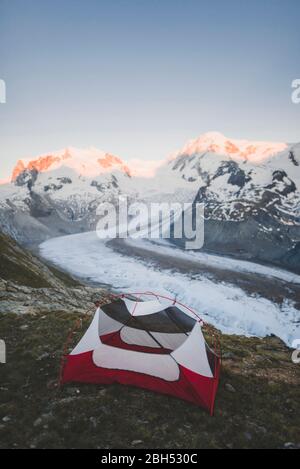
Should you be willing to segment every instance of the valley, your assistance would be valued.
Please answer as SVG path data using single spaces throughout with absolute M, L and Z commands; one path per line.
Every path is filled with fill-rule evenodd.
M 97 208 L 107 202 L 117 205 L 119 196 L 126 196 L 130 202 L 191 202 L 205 204 L 205 251 L 256 262 L 271 264 L 300 274 L 300 144 L 257 142 L 230 139 L 216 132 L 209 132 L 190 142 L 167 159 L 157 163 L 153 172 L 153 164 L 143 164 L 144 170 L 137 171 L 138 163 L 125 162 L 120 158 L 93 148 L 84 150 L 71 148 L 27 160 L 20 160 L 14 168 L 10 183 L 0 185 L 0 228 L 25 246 L 35 246 L 52 237 L 91 231 L 95 229 L 98 221 Z

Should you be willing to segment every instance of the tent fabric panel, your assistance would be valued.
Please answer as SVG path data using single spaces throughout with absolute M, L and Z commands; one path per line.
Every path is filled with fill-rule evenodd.
M 141 330 L 140 330 L 125 326 L 120 332 L 120 336 L 123 342 L 130 345 L 138 345 L 148 347 L 160 348 L 160 346 L 151 336 L 148 332 Z
M 167 308 L 166 307 L 166 312 L 171 320 L 174 322 L 181 331 L 186 333 L 190 332 L 193 328 L 196 322 L 197 322 L 196 319 L 187 314 L 187 311 L 184 311 L 176 305 L 175 307 L 174 305 Z
M 197 322 L 194 327 L 191 333 L 185 342 L 177 349 L 171 353 L 171 354 L 179 364 L 199 375 L 204 376 L 211 378 L 213 377 L 213 373 L 210 367 L 206 351 L 206 345 L 205 341 L 200 324 Z
M 132 327 L 150 331 L 152 332 L 165 333 L 183 333 L 188 334 L 192 330 L 194 326 L 196 321 L 185 313 L 180 310 L 175 306 L 171 306 L 156 313 L 136 317 L 135 314 L 131 316 L 131 320 L 127 323 Z
M 179 368 L 175 360 L 170 355 L 152 354 L 116 348 L 102 343 L 94 351 L 92 357 L 94 364 L 98 367 L 113 370 L 123 370 L 136 372 L 160 378 L 164 380 L 173 382 L 179 380 Z
M 142 345 L 130 344 L 126 343 L 122 340 L 120 334 L 120 330 L 116 333 L 112 333 L 101 337 L 102 343 L 109 345 L 113 347 L 117 347 L 121 349 L 137 351 L 138 352 L 161 354 L 170 354 L 172 350 L 159 347 L 154 347 Z
M 141 316 L 137 317 L 133 315 L 127 325 L 134 328 L 139 329 L 156 332 L 160 332 L 171 333 L 180 332 L 176 324 L 173 323 L 168 316 L 165 310 L 161 310 L 160 312 L 149 315 Z
M 110 334 L 110 333 L 119 331 L 122 327 L 124 327 L 123 323 L 120 322 L 112 318 L 105 313 L 103 309 L 100 309 L 99 321 L 99 325 L 98 329 L 100 338 L 103 335 Z
M 130 314 L 123 299 L 119 299 L 101 307 L 105 314 L 112 319 L 125 325 L 129 325 L 133 328 L 157 332 L 174 333 L 179 333 L 183 332 L 187 333 L 191 331 L 195 323 L 194 319 L 190 317 L 184 312 L 175 306 L 170 306 L 164 309 L 163 305 L 158 302 L 154 302 L 159 304 L 160 308 L 157 312 L 138 316 L 134 313 L 133 315 Z M 143 305 L 151 302 L 131 301 L 132 305 Z
M 179 347 L 187 338 L 186 334 L 178 333 L 159 333 L 152 331 L 145 331 L 125 326 L 120 332 L 121 339 L 124 343 L 132 345 L 137 345 L 149 347 L 163 348 L 171 351 Z
M 108 304 L 104 305 L 101 306 L 101 308 L 107 316 L 123 324 L 125 324 L 130 320 L 131 316 L 123 300 L 122 299 L 118 299 Z
M 98 328 L 99 321 L 100 309 L 98 308 L 89 327 L 84 335 L 75 348 L 72 350 L 71 355 L 74 355 L 83 353 L 94 350 L 95 348 L 99 346 L 100 342 Z
M 145 389 L 162 394 L 173 396 L 182 399 L 211 411 L 214 401 L 216 384 L 214 379 L 200 376 L 180 366 L 180 377 L 178 381 L 174 382 L 169 382 L 159 378 L 125 370 L 111 370 L 97 367 L 93 362 L 92 357 L 92 352 L 88 352 L 83 354 L 74 356 L 68 355 L 63 378 L 63 384 L 70 382 L 80 382 L 107 385 L 117 383 L 128 386 L 133 386 Z
M 187 341 L 187 335 L 183 333 L 163 333 L 151 332 L 151 333 L 156 340 L 160 343 L 162 347 L 171 351 L 173 351 L 179 347 L 186 339 Z
M 169 301 L 164 305 L 161 302 L 157 300 L 145 301 L 135 301 L 125 298 L 124 297 L 124 302 L 129 313 L 130 314 L 136 316 L 136 317 L 141 316 L 145 316 L 153 314 L 158 313 L 166 308 L 166 306 L 168 306 L 173 303 Z
M 218 365 L 219 357 L 211 350 L 207 344 L 206 342 L 205 344 L 206 352 L 210 368 L 213 372 L 214 375 L 215 373 L 216 368 Z

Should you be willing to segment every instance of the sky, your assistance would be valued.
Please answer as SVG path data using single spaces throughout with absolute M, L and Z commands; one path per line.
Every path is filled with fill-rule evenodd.
M 232 138 L 294 142 L 300 141 L 300 106 L 291 102 L 291 82 L 300 76 L 300 0 L 133 0 L 0 0 L 0 79 L 5 79 L 7 90 L 7 104 L 0 104 L 0 179 L 8 176 L 17 159 L 34 156 L 72 146 L 81 148 L 93 146 L 124 158 L 161 159 L 180 148 L 189 140 L 209 131 L 219 131 Z

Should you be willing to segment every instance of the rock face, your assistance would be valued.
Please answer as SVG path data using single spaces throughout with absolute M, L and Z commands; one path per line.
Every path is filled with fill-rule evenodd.
M 128 175 L 124 173 L 111 174 L 107 173 L 94 179 L 84 178 L 69 170 L 62 169 L 57 173 L 48 175 L 38 172 L 34 169 L 30 170 L 26 169 L 16 177 L 14 182 L 0 187 L 0 229 L 26 246 L 35 246 L 52 237 L 84 232 L 95 229 L 97 221 L 97 207 L 104 202 L 116 202 L 119 195 L 125 191 Z
M 78 313 L 83 314 L 87 312 L 95 311 L 94 301 L 100 301 L 108 296 L 104 289 L 79 286 L 75 288 L 68 287 L 54 288 L 36 288 L 26 287 L 13 282 L 0 280 L 0 314 L 38 314 L 42 311 L 46 314 L 55 312 L 70 313 Z
M 67 275 L 58 271 L 50 266 L 46 266 L 43 262 L 26 250 L 19 246 L 16 242 L 0 232 L 0 313 L 33 314 L 43 311 L 46 313 L 58 311 L 75 312 L 83 313 L 88 309 L 93 307 L 95 301 L 100 300 L 107 294 L 102 288 L 97 289 L 83 286 Z
M 64 279 L 62 274 L 59 275 L 55 270 L 48 267 L 28 251 L 24 249 L 15 241 L 2 233 L 0 233 L 0 274 L 1 282 L 7 281 L 21 284 L 27 287 L 43 287 L 62 288 L 66 286 L 67 276 Z M 76 282 L 70 279 L 71 284 L 76 285 Z
M 34 169 L 25 169 L 16 176 L 15 181 L 15 185 L 20 187 L 25 186 L 27 186 L 30 191 L 36 181 L 38 176 L 38 172 L 37 169 L 33 168 Z

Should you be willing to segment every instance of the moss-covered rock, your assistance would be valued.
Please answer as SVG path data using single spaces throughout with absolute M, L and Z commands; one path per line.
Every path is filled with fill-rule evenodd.
M 0 278 L 9 281 L 13 281 L 25 286 L 37 288 L 74 286 L 79 285 L 79 283 L 66 274 L 60 272 L 56 269 L 50 266 L 46 266 L 44 262 L 40 261 L 37 257 L 33 255 L 27 250 L 23 248 L 15 241 L 11 238 L 0 232 Z

